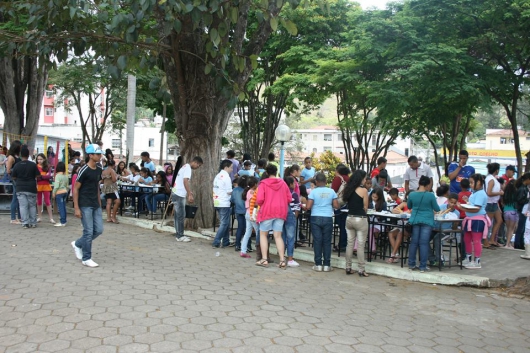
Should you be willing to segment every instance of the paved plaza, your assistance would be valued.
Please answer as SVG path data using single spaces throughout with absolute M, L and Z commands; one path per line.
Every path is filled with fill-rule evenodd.
M 213 250 L 207 240 L 193 239 L 191 243 L 177 243 L 172 235 L 123 224 L 105 224 L 105 233 L 94 242 L 93 258 L 101 266 L 95 269 L 84 267 L 74 254 L 70 242 L 80 235 L 80 221 L 69 215 L 68 227 L 59 228 L 43 223 L 36 229 L 25 230 L 9 224 L 9 216 L 0 217 L 0 352 L 305 352 L 441 352 L 530 352 L 530 300 L 501 296 L 498 291 L 417 283 L 377 276 L 362 279 L 356 275 L 346 276 L 343 270 L 326 273 L 314 273 L 308 263 L 301 263 L 301 267 L 281 270 L 276 267 L 258 268 L 252 260 L 237 257 L 233 248 Z

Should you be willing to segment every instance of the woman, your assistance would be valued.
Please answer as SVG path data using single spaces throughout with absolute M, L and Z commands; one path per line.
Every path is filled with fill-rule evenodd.
M 504 188 L 504 194 L 502 198 L 503 203 L 504 207 L 504 218 L 506 225 L 506 242 L 504 248 L 513 248 L 513 244 L 511 242 L 512 235 L 513 235 L 518 222 L 517 203 L 517 190 L 515 186 L 515 180 L 510 180 Z
M 126 165 L 124 161 L 120 161 L 118 164 L 116 171 L 117 175 L 119 176 L 126 177 L 130 174 L 126 167 Z
M 340 234 L 339 242 L 339 246 L 334 248 L 334 251 L 344 251 L 347 242 L 346 221 L 348 215 L 346 211 L 347 211 L 347 201 L 342 208 L 335 212 L 335 221 L 339 228 Z M 348 183 L 349 179 L 350 169 L 343 164 L 339 164 L 336 168 L 335 176 L 331 184 L 331 187 L 337 194 L 340 198 L 341 195 L 338 195 L 341 185 Z M 346 200 L 343 198 L 344 202 Z
M 366 179 L 366 172 L 361 170 L 356 170 L 352 175 L 348 182 L 344 191 L 343 198 L 347 203 L 348 213 L 346 223 L 347 242 L 346 253 L 346 274 L 349 275 L 353 273 L 351 268 L 354 244 L 356 241 L 362 250 L 357 252 L 358 266 L 358 274 L 362 277 L 369 277 L 365 270 L 365 263 L 364 248 L 368 233 L 368 220 L 366 212 L 368 208 L 369 199 L 367 190 L 363 187 Z
M 55 159 L 56 155 L 55 154 L 52 146 L 49 146 L 46 153 L 47 157 L 48 165 L 53 169 L 55 165 Z
M 279 268 L 283 269 L 287 269 L 287 263 L 285 259 L 285 245 L 282 238 L 283 225 L 287 216 L 287 209 L 292 197 L 288 187 L 282 179 L 276 177 L 277 173 L 277 167 L 271 164 L 266 167 L 268 178 L 261 181 L 258 189 L 256 202 L 260 207 L 257 217 L 257 223 L 259 223 L 260 235 L 260 246 L 262 254 L 262 259 L 255 264 L 264 267 L 268 267 L 269 263 L 267 259 L 268 239 L 267 239 L 269 231 L 272 230 L 280 259 Z
M 419 247 L 419 254 L 420 262 L 419 269 L 421 273 L 429 270 L 427 263 L 430 250 L 430 242 L 432 231 L 435 225 L 434 218 L 434 212 L 439 212 L 440 208 L 436 201 L 436 197 L 430 192 L 427 189 L 430 184 L 430 178 L 426 176 L 422 176 L 419 181 L 419 187 L 417 191 L 410 194 L 407 201 L 407 207 L 412 210 L 410 221 L 412 225 L 412 235 L 410 240 L 408 264 L 410 270 L 416 270 L 416 257 Z
M 49 183 L 52 178 L 51 171 L 48 165 L 47 157 L 42 153 L 38 154 L 36 159 L 37 163 L 37 167 L 40 173 L 40 176 L 37 181 L 37 207 L 38 215 L 37 222 L 41 222 L 41 220 L 43 209 L 43 197 L 49 217 L 50 223 L 54 224 L 56 223 L 53 218 L 51 203 L 50 198 L 51 200 L 52 185 Z
M 491 163 L 487 165 L 488 173 L 485 183 L 486 187 L 486 192 L 488 197 L 486 209 L 487 214 L 493 224 L 490 241 L 486 237 L 483 246 L 487 249 L 500 246 L 497 241 L 497 234 L 503 222 L 501 211 L 498 204 L 501 197 L 504 193 L 498 180 L 497 177 L 499 173 L 500 167 L 499 163 Z
M 482 174 L 472 174 L 469 179 L 471 188 L 473 193 L 469 198 L 466 205 L 464 206 L 466 213 L 466 217 L 463 222 L 462 227 L 464 231 L 464 239 L 466 256 L 462 264 L 466 269 L 480 269 L 481 267 L 482 239 L 487 239 L 488 229 L 491 225 L 491 221 L 487 214 L 486 208 L 488 201 L 488 197 L 484 189 L 484 180 Z M 471 262 L 473 251 L 475 259 Z
M 164 170 L 166 175 L 166 179 L 170 186 L 173 185 L 173 165 L 172 167 L 171 163 L 165 163 L 164 166 Z
M 19 156 L 22 144 L 19 140 L 14 140 L 11 144 L 7 154 L 6 167 L 6 175 L 9 181 L 11 181 L 11 172 L 15 164 L 21 161 Z M 12 183 L 12 199 L 10 207 L 11 217 L 11 224 L 21 224 L 20 219 L 20 211 L 19 206 L 18 199 L 16 195 L 16 187 L 15 183 Z M 17 219 L 17 213 L 19 217 Z
M 155 177 L 155 185 L 160 185 L 156 188 L 159 190 L 155 193 L 149 194 L 147 195 L 146 202 L 149 213 L 147 217 L 153 216 L 156 212 L 158 202 L 167 202 L 170 196 L 171 192 L 170 184 L 168 181 L 166 173 L 160 170 Z
M 118 176 L 114 169 L 115 165 L 114 159 L 109 159 L 107 162 L 108 167 L 103 171 L 101 176 L 103 183 L 102 193 L 105 195 L 106 203 L 107 218 L 107 222 L 114 223 L 118 224 L 117 215 L 118 209 L 121 203 L 117 184 Z M 114 200 L 114 207 L 111 206 Z
M 296 164 L 293 164 L 293 165 L 285 169 L 284 174 L 284 179 L 289 176 L 294 178 L 294 191 L 300 198 L 300 187 L 298 181 L 298 180 L 300 176 L 300 166 Z

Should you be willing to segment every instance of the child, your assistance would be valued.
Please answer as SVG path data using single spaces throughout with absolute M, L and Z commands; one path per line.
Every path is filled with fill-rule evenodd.
M 504 207 L 504 219 L 506 226 L 506 242 L 504 246 L 506 248 L 514 248 L 511 239 L 517 226 L 518 221 L 519 217 L 517 210 L 517 190 L 515 186 L 515 180 L 512 179 L 506 183 L 504 190 L 504 195 L 502 196 L 502 200 Z
M 267 165 L 267 159 L 260 159 L 259 161 L 258 159 L 256 171 L 258 175 L 258 182 L 262 177 L 263 173 L 265 173 L 265 169 Z
M 295 191 L 296 182 L 294 177 L 290 176 L 286 176 L 284 180 L 288 186 L 291 193 L 292 199 L 289 204 L 290 208 L 289 206 L 287 217 L 283 227 L 283 233 L 284 241 L 287 245 L 287 251 L 288 259 L 287 266 L 292 267 L 297 267 L 300 265 L 293 258 L 295 245 L 296 227 L 296 221 L 298 214 L 300 210 L 300 206 L 299 195 Z
M 117 182 L 118 176 L 114 169 L 115 165 L 114 159 L 109 159 L 107 163 L 108 163 L 108 167 L 102 172 L 102 176 L 103 184 L 102 192 L 105 196 L 106 201 L 107 221 L 109 223 L 114 223 L 118 224 L 117 217 L 117 212 L 120 205 L 120 199 L 119 195 Z M 112 209 L 112 204 L 114 200 L 114 209 Z
M 371 201 L 368 208 L 374 210 L 375 212 L 379 212 L 386 211 L 388 207 L 384 197 L 383 189 L 379 188 L 375 188 L 371 194 Z M 371 244 L 371 248 L 372 252 L 376 252 L 376 244 L 374 240 L 374 235 L 380 234 L 381 227 L 377 225 L 371 225 L 369 228 L 369 244 Z M 358 243 L 357 245 L 357 241 L 354 246 L 354 251 L 357 251 Z
M 462 179 L 460 183 L 460 184 L 462 191 L 458 194 L 458 198 L 457 210 L 459 210 L 460 214 L 460 218 L 462 219 L 466 217 L 465 210 L 462 208 L 458 206 L 458 204 L 466 204 L 469 197 L 472 193 L 469 189 L 470 189 L 470 184 L 469 179 Z
M 66 226 L 67 220 L 67 216 L 66 207 L 68 192 L 68 177 L 69 176 L 65 175 L 66 170 L 65 162 L 58 162 L 56 170 L 56 174 L 54 180 L 54 185 L 53 189 L 52 198 L 56 200 L 59 216 L 60 214 L 60 222 L 55 224 L 55 227 L 62 227 Z
M 367 177 L 365 181 L 364 187 L 365 187 L 368 193 L 370 199 L 373 189 L 373 186 L 372 179 L 368 177 Z
M 400 205 L 402 202 L 401 198 L 399 196 L 399 190 L 396 188 L 391 188 L 388 193 L 392 201 L 396 203 L 396 206 Z
M 233 188 L 230 201 L 235 205 L 234 209 L 237 221 L 238 226 L 237 226 L 235 246 L 235 251 L 241 251 L 241 240 L 245 233 L 246 228 L 246 221 L 245 217 L 246 211 L 245 202 L 242 197 L 244 191 L 247 185 L 248 176 L 243 176 L 234 180 L 237 180 L 237 187 Z
M 252 229 L 254 229 L 255 234 L 259 235 L 258 225 L 257 224 L 254 217 L 251 216 L 255 213 L 255 209 L 250 207 L 250 201 L 253 197 L 257 189 L 258 179 L 252 176 L 247 179 L 247 184 L 240 198 L 244 201 L 246 210 L 245 215 L 245 220 L 246 228 L 245 233 L 241 242 L 241 249 L 240 256 L 244 258 L 250 258 L 252 257 L 246 253 L 251 249 L 250 238 L 252 233 Z
M 241 176 L 253 176 L 255 172 L 251 170 L 252 162 L 249 160 L 243 162 L 243 169 L 239 170 L 238 175 Z
M 42 153 L 38 154 L 36 159 L 37 163 L 37 167 L 40 173 L 39 179 L 38 177 L 37 182 L 37 222 L 41 222 L 41 220 L 43 209 L 43 198 L 49 217 L 49 221 L 53 224 L 57 224 L 53 219 L 52 209 L 50 199 L 52 188 L 50 181 L 52 178 L 51 171 L 48 165 L 47 157 Z
M 399 248 L 402 242 L 404 236 L 411 236 L 405 229 L 402 233 L 402 227 L 393 228 L 388 234 L 389 241 L 391 248 L 391 253 L 387 263 L 395 263 L 399 262 Z M 397 214 L 406 214 L 410 215 L 411 211 L 408 207 L 407 202 L 403 202 L 399 197 L 395 202 L 399 204 L 392 209 L 392 213 Z M 408 222 L 408 217 L 398 221 L 402 225 L 406 222 Z M 405 197 L 405 201 L 408 197 L 408 195 L 413 191 L 409 190 Z
M 326 186 L 326 176 L 322 173 L 317 173 L 314 178 L 316 186 L 309 195 L 307 209 L 311 211 L 311 231 L 313 235 L 314 243 L 314 263 L 313 270 L 319 272 L 323 271 L 326 272 L 333 271 L 330 264 L 331 254 L 331 241 L 333 226 L 333 217 L 334 213 L 333 209 L 339 209 L 339 204 L 337 199 L 337 195 L 334 190 Z
M 140 170 L 140 177 L 137 182 L 138 184 L 142 184 L 149 185 L 153 184 L 153 178 L 150 169 L 146 168 L 147 167 L 142 167 Z M 144 207 L 144 202 L 150 194 L 151 193 L 141 193 L 139 197 L 138 196 L 139 204 L 138 206 L 139 208 L 138 212 L 142 212 L 146 210 L 146 207 Z M 138 193 L 141 190 L 138 188 L 135 189 Z
M 460 218 L 460 212 L 456 208 L 458 200 L 458 194 L 454 193 L 450 193 L 448 197 L 447 203 L 440 205 L 440 211 L 437 215 L 449 220 L 453 219 L 456 220 Z M 437 266 L 439 261 L 445 262 L 442 253 L 441 255 L 440 241 L 440 237 L 443 237 L 447 236 L 447 234 L 442 232 L 438 232 L 433 235 L 431 239 L 433 243 L 434 253 L 434 257 L 430 258 L 431 266 Z M 441 229 L 442 231 L 446 231 L 452 229 L 457 229 L 458 223 L 456 222 L 436 222 L 435 221 L 436 225 L 435 229 Z M 456 240 L 460 242 L 461 238 Z M 442 243 L 444 239 L 442 238 Z M 459 233 L 457 237 L 460 235 Z
M 448 199 L 449 191 L 449 186 L 447 185 L 442 185 L 438 187 L 436 191 L 437 199 L 437 203 L 439 206 L 447 203 Z

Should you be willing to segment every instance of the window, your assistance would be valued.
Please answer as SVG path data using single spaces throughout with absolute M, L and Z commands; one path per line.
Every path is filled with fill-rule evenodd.
M 54 92 L 50 90 L 46 90 L 45 94 L 46 98 L 52 98 L 54 94 Z
M 514 144 L 514 139 L 510 139 L 510 144 Z
M 343 138 L 342 135 L 343 137 L 342 133 L 339 133 L 337 136 L 337 140 L 339 141 L 343 141 Z
M 45 108 L 45 116 L 53 116 L 54 110 L 53 108 Z
M 112 148 L 121 148 L 121 139 L 112 139 Z
M 506 144 L 507 143 L 507 139 L 505 137 L 501 137 L 500 140 L 500 144 Z
M 313 141 L 317 141 L 317 136 L 315 133 L 313 136 Z
M 324 141 L 332 141 L 332 135 L 330 134 L 324 134 Z
M 526 141 L 530 141 L 530 137 L 527 136 L 526 139 Z
M 154 138 L 150 138 L 149 141 L 149 147 L 153 147 L 155 146 L 155 142 Z
M 326 151 L 331 151 L 332 149 L 332 147 L 328 146 L 324 146 L 323 150 Z
M 317 153 L 317 148 L 313 148 L 313 152 L 316 153 Z

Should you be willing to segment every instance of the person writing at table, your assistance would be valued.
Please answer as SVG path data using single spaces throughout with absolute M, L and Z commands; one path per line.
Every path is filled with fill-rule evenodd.
M 391 255 L 387 261 L 387 263 L 398 263 L 400 259 L 399 250 L 404 236 L 409 238 L 410 234 L 402 225 L 409 221 L 407 217 L 398 221 L 401 226 L 392 229 L 388 234 L 389 241 L 391 248 Z M 407 202 L 399 202 L 399 203 L 395 200 L 398 205 L 392 209 L 392 214 L 406 214 L 411 215 L 411 210 L 407 206 Z M 407 200 L 409 195 L 413 192 L 409 190 L 406 195 L 405 200 Z
M 125 177 L 120 177 L 120 180 L 132 184 L 136 184 L 142 176 L 139 173 L 140 169 L 139 168 L 136 164 L 132 163 L 128 166 L 130 171 L 132 173 Z M 129 191 L 125 191 L 123 192 L 122 193 L 122 198 L 124 201 L 126 197 L 130 197 L 131 199 L 131 205 L 126 209 L 130 210 L 134 210 L 136 207 L 136 198 L 134 192 Z
M 157 189 L 156 193 L 147 194 L 146 202 L 149 213 L 147 217 L 152 216 L 156 213 L 157 207 L 158 202 L 167 202 L 171 194 L 171 188 L 169 183 L 167 179 L 167 175 L 164 171 L 160 171 L 156 174 L 154 184 L 159 185 Z
M 420 258 L 419 271 L 422 273 L 429 270 L 427 263 L 430 250 L 430 242 L 432 231 L 435 225 L 434 218 L 434 212 L 439 212 L 440 208 L 433 193 L 427 191 L 431 182 L 429 177 L 423 175 L 419 181 L 419 186 L 418 191 L 411 193 L 408 198 L 407 205 L 412 211 L 410 221 L 412 225 L 412 233 L 410 241 L 408 264 L 410 270 L 416 270 L 416 256 L 419 248 L 419 260 Z
M 469 179 L 471 188 L 473 193 L 469 198 L 466 205 L 458 204 L 461 208 L 463 205 L 466 212 L 462 227 L 464 231 L 464 240 L 466 252 L 466 257 L 461 264 L 467 269 L 480 269 L 481 267 L 482 239 L 487 239 L 488 229 L 491 225 L 491 219 L 487 216 L 486 207 L 488 200 L 488 196 L 484 190 L 484 177 L 480 174 L 472 174 Z M 474 261 L 471 260 L 474 251 Z
M 140 177 L 138 180 L 138 184 L 151 185 L 153 184 L 153 179 L 151 173 L 151 172 L 148 168 L 142 167 L 140 170 Z M 139 212 L 141 212 L 145 211 L 146 207 L 144 207 L 144 202 L 151 193 L 152 189 L 150 190 L 141 190 L 144 191 L 140 194 L 139 199 Z M 139 189 L 136 191 L 140 191 Z

